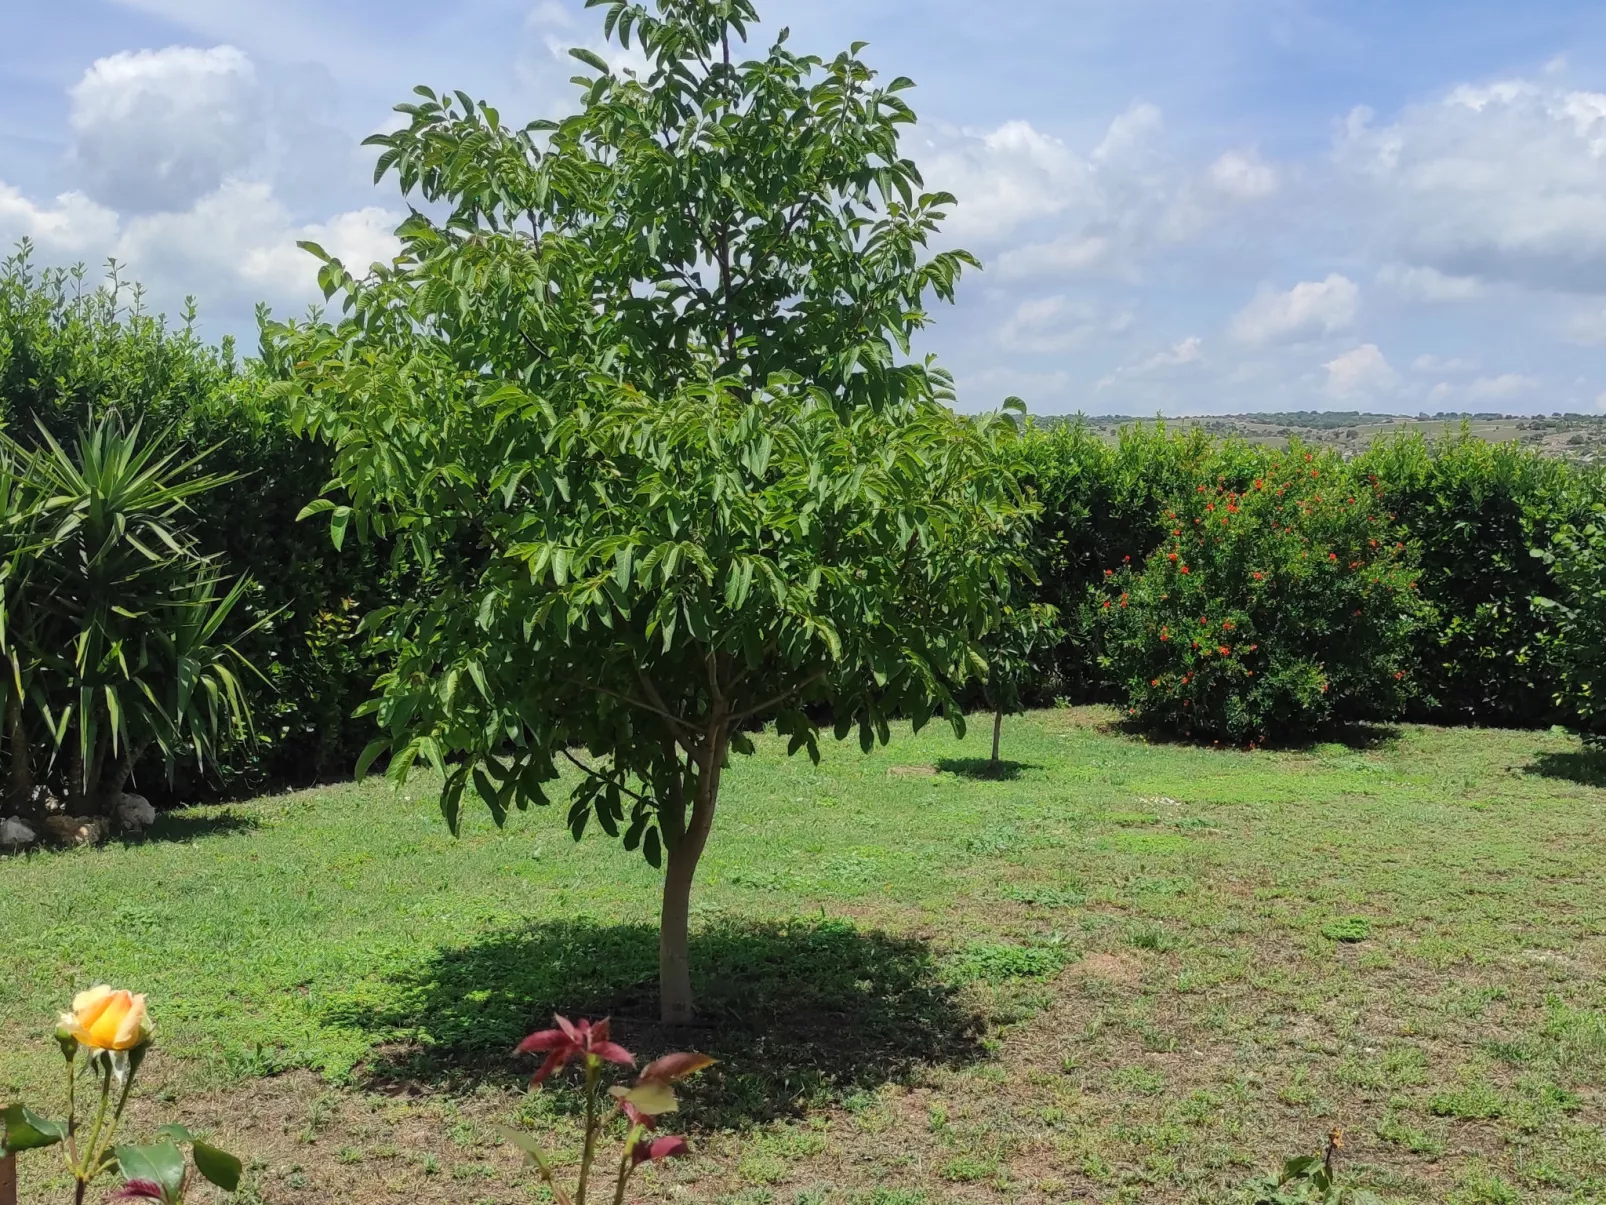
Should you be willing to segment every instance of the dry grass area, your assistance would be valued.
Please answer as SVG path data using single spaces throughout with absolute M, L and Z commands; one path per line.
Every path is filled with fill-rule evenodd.
M 244 1201 L 506 1203 L 546 1199 L 497 1126 L 529 1127 L 572 1161 L 576 1126 L 568 1093 L 527 1093 L 508 1049 L 550 1010 L 614 1016 L 617 1036 L 644 1058 L 690 1042 L 722 1058 L 694 1087 L 682 1118 L 696 1156 L 641 1178 L 638 1200 L 733 1205 L 941 1205 L 946 1202 L 1254 1202 L 1266 1172 L 1344 1129 L 1343 1175 L 1389 1202 L 1548 1203 L 1606 1201 L 1606 789 L 1606 770 L 1562 735 L 1403 727 L 1300 751 L 1244 752 L 1144 744 L 1093 710 L 1039 712 L 1010 721 L 1003 779 L 985 778 L 975 745 L 929 729 L 870 756 L 834 748 L 820 767 L 786 760 L 773 741 L 735 769 L 699 894 L 697 958 L 705 1025 L 690 1036 L 662 1033 L 652 1019 L 654 873 L 605 841 L 570 845 L 555 815 L 446 836 L 425 789 L 399 800 L 374 783 L 174 816 L 144 843 L 0 862 L 0 945 L 11 974 L 0 986 L 0 1093 L 50 1104 L 56 1071 L 41 1030 L 69 990 L 102 979 L 149 991 L 162 1030 L 136 1110 L 136 1131 L 176 1116 L 250 1158 Z M 52 1200 L 49 1156 L 24 1161 L 24 1200 Z

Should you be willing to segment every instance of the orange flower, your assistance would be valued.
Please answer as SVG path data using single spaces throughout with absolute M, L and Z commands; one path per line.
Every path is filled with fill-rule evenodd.
M 61 1014 L 60 1028 L 83 1045 L 97 1050 L 128 1051 L 149 1042 L 151 1031 L 145 996 L 100 985 L 74 996 L 72 1012 Z

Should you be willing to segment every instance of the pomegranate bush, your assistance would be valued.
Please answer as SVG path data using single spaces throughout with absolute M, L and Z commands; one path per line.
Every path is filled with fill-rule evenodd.
M 1130 715 L 1143 726 L 1178 735 L 1249 743 L 1299 738 L 1335 722 L 1398 716 L 1414 687 L 1410 666 L 1411 638 L 1430 613 L 1416 589 L 1416 554 L 1383 510 L 1376 482 L 1353 475 L 1340 459 L 1297 448 L 1264 464 L 1260 475 L 1236 482 L 1224 477 L 1173 499 L 1164 512 L 1169 534 L 1139 569 L 1127 564 L 1105 570 L 1107 590 L 1099 605 L 1109 669 L 1130 695 Z

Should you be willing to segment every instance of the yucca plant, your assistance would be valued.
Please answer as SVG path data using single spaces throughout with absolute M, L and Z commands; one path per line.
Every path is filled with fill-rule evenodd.
M 250 584 L 246 578 L 229 583 L 214 559 L 200 554 L 184 526 L 187 501 L 233 478 L 201 471 L 201 458 L 179 459 L 162 438 L 146 439 L 138 423 L 127 429 L 110 414 L 83 429 L 70 453 L 43 428 L 34 449 L 6 440 L 1 450 L 16 481 L 12 525 L 16 532 L 5 592 L 12 726 L 13 788 L 23 788 L 42 759 L 76 815 L 106 814 L 115 804 L 134 766 L 150 749 L 159 750 L 170 769 L 177 756 L 192 755 L 204 765 L 215 760 L 220 746 L 249 732 L 250 714 L 240 677 L 254 671 L 224 634 Z M 39 734 L 22 770 L 17 761 L 27 728 Z M 5 501 L 6 478 L 0 470 L 0 504 Z

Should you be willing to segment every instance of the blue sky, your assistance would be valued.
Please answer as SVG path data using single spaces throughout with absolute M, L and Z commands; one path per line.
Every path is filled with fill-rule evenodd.
M 1038 412 L 1177 414 L 1307 408 L 1534 412 L 1606 410 L 1606 5 L 1565 0 L 1190 0 L 760 0 L 767 33 L 789 24 L 796 45 L 828 54 L 864 38 L 875 66 L 915 78 L 921 123 L 908 142 L 928 181 L 960 196 L 944 240 L 984 259 L 924 341 L 958 376 L 963 407 L 980 410 L 1018 393 Z M 0 242 L 30 236 L 48 262 L 122 260 L 169 312 L 195 294 L 206 333 L 251 335 L 254 302 L 296 312 L 315 296 L 312 268 L 293 243 L 310 236 L 359 263 L 388 254 L 400 205 L 391 187 L 371 184 L 370 154 L 357 145 L 417 83 L 465 88 L 520 118 L 558 112 L 570 104 L 568 45 L 600 45 L 600 17 L 573 0 L 52 0 L 12 0 L 0 45 Z

